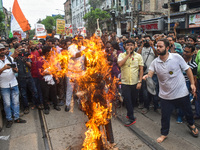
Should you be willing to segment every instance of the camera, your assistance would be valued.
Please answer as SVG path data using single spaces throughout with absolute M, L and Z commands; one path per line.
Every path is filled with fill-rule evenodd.
M 144 43 L 148 43 L 150 41 L 148 40 L 143 40 Z
M 27 57 L 31 54 L 29 52 L 25 51 L 25 49 L 21 49 L 18 55 L 19 56 L 23 57 Z
M 16 64 L 6 64 L 8 65 L 12 68 L 16 68 Z

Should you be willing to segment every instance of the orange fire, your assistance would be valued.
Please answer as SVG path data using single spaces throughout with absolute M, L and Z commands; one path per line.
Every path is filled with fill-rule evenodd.
M 78 87 L 77 91 L 81 100 L 82 109 L 86 114 L 90 120 L 86 124 L 88 129 L 85 133 L 86 137 L 84 141 L 82 150 L 92 150 L 99 149 L 99 141 L 103 142 L 104 145 L 107 144 L 107 140 L 103 136 L 103 130 L 105 125 L 108 124 L 109 119 L 111 119 L 112 105 L 112 101 L 115 97 L 116 83 L 117 80 L 111 78 L 111 66 L 109 65 L 105 51 L 102 49 L 101 40 L 94 36 L 89 40 L 84 39 L 76 45 L 71 46 L 76 52 L 78 47 L 84 46 L 86 48 L 80 53 L 85 59 L 85 64 L 84 62 L 85 69 L 81 69 L 83 64 L 78 61 L 74 59 L 70 59 L 74 56 L 68 51 L 64 51 L 59 54 L 54 51 L 50 52 L 48 63 L 44 63 L 43 68 L 49 70 L 47 71 L 56 77 L 60 77 L 67 76 L 76 81 Z

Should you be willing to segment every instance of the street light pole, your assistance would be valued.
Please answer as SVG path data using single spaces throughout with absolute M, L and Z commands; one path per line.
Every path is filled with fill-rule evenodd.
M 130 38 L 133 32 L 133 10 L 136 10 L 135 9 L 134 0 L 132 0 L 131 5 L 131 9 L 132 7 L 131 12 L 131 31 Z M 134 6 L 134 9 L 133 8 Z

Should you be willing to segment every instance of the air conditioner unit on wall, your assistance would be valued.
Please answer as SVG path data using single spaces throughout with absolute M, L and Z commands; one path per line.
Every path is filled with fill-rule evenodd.
M 187 7 L 187 4 L 183 4 L 185 5 L 180 5 L 179 8 L 180 11 L 186 11 Z

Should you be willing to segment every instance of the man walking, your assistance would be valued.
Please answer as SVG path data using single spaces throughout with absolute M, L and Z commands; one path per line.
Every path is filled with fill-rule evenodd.
M 121 75 L 122 89 L 122 93 L 127 110 L 127 116 L 128 120 L 125 125 L 126 126 L 130 126 L 137 122 L 133 114 L 133 110 L 135 102 L 136 102 L 137 94 L 137 89 L 139 89 L 141 88 L 143 72 L 143 60 L 141 55 L 135 52 L 134 51 L 135 47 L 135 43 L 134 41 L 129 39 L 128 41 L 127 39 L 125 46 L 126 52 L 120 54 L 118 58 L 118 64 L 121 69 Z M 139 81 L 138 78 L 138 72 L 139 74 Z
M 198 136 L 198 130 L 194 124 L 193 114 L 192 112 L 191 105 L 189 99 L 189 93 L 186 85 L 184 76 L 182 72 L 183 69 L 186 73 L 190 81 L 191 85 L 191 89 L 194 94 L 196 91 L 196 89 L 192 72 L 190 68 L 181 56 L 177 54 L 168 52 L 169 48 L 169 41 L 166 39 L 162 39 L 157 42 L 157 53 L 159 56 L 150 65 L 148 74 L 143 77 L 143 79 L 145 79 L 149 77 L 152 77 L 154 73 L 156 73 L 158 77 L 159 83 L 159 94 L 161 105 L 162 118 L 161 119 L 161 135 L 157 140 L 158 144 L 162 142 L 166 139 L 169 132 L 170 124 L 170 116 L 174 108 L 174 106 L 177 106 L 183 110 L 185 114 L 189 129 L 190 129 L 193 136 L 196 137 Z

